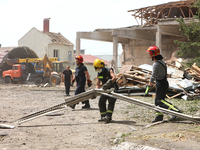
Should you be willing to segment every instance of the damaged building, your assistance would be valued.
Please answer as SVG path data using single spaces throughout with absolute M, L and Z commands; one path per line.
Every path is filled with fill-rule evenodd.
M 123 28 L 105 29 L 97 29 L 92 32 L 77 32 L 76 45 L 76 50 L 77 48 L 76 55 L 80 54 L 80 50 L 81 46 L 80 43 L 81 39 L 97 40 L 98 41 L 113 42 L 113 58 L 114 62 L 112 67 L 117 71 L 117 66 L 114 64 L 117 64 L 118 48 L 118 44 L 122 44 L 123 51 L 121 55 L 121 61 L 122 65 L 135 65 L 137 66 L 143 64 L 152 64 L 151 60 L 146 52 L 147 48 L 151 45 L 155 45 L 159 47 L 163 56 L 167 60 L 171 58 L 173 53 L 177 50 L 177 46 L 175 45 L 174 40 L 185 41 L 186 37 L 182 35 L 179 29 L 179 23 L 175 20 L 178 18 L 183 17 L 185 22 L 188 24 L 196 13 L 197 9 L 198 8 L 192 7 L 194 1 L 192 0 L 183 1 L 171 2 L 163 4 L 141 8 L 127 11 L 132 14 L 133 17 L 137 20 L 138 24 L 133 26 Z

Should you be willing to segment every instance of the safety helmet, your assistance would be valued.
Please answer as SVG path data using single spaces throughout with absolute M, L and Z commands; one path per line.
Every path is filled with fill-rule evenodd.
M 82 63 L 83 61 L 83 57 L 80 55 L 78 55 L 78 57 L 77 55 L 75 59 L 78 59 L 79 63 Z
M 156 57 L 154 56 L 160 55 L 160 49 L 156 46 L 150 46 L 147 50 L 147 51 L 151 56 L 152 57 Z
M 95 59 L 94 64 L 93 62 L 93 67 L 94 65 L 95 71 L 96 71 L 101 68 L 105 67 L 105 65 L 104 61 L 99 59 Z

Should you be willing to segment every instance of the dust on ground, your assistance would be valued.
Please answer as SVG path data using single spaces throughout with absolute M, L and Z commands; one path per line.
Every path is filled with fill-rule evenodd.
M 187 150 L 200 150 L 200 125 L 191 122 L 186 120 L 178 120 L 174 122 L 168 122 L 146 128 L 143 128 L 150 124 L 151 120 L 154 118 L 155 112 L 117 99 L 112 122 L 108 124 L 100 123 L 97 121 L 100 117 L 98 106 L 98 96 L 96 99 L 90 100 L 91 108 L 89 109 L 81 109 L 82 105 L 81 103 L 73 110 L 69 107 L 65 110 L 38 118 L 24 123 L 20 125 L 13 123 L 9 123 L 9 121 L 14 121 L 24 116 L 53 106 L 64 102 L 67 97 L 65 95 L 64 86 L 46 87 L 38 87 L 30 85 L 10 84 L 8 85 L 0 84 L 0 124 L 6 121 L 6 124 L 17 126 L 13 129 L 0 129 L 0 149 L 9 149 L 51 149 L 96 150 L 100 149 L 107 150 L 132 149 L 148 149 Z M 171 101 L 177 105 L 187 113 L 192 113 L 196 116 L 199 116 L 199 101 L 191 102 L 195 105 L 191 105 L 183 100 Z M 140 97 L 139 99 L 150 103 L 154 103 L 154 98 L 148 98 Z M 74 95 L 75 86 L 71 90 L 70 95 Z M 1 136 L 1 133 L 5 133 L 6 136 Z M 165 115 L 166 120 L 169 116 Z

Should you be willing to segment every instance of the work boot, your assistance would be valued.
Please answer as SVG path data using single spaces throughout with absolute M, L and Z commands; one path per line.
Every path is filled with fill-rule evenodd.
M 159 122 L 157 121 L 162 121 L 163 119 L 163 115 L 156 115 L 155 119 L 151 121 L 153 122 L 151 123 Z
M 75 109 L 76 104 L 69 106 L 70 108 Z
M 90 104 L 89 103 L 85 103 L 86 104 L 82 107 L 83 108 L 81 109 L 90 108 Z
M 104 118 L 105 123 L 110 123 L 112 119 L 110 118 L 112 117 L 106 116 Z
M 102 117 L 98 120 L 98 122 L 102 122 L 105 121 L 105 117 L 106 116 Z

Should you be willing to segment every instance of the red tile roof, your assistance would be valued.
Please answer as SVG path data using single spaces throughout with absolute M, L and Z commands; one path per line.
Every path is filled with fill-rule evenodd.
M 103 60 L 106 65 L 108 64 L 108 61 L 101 59 L 95 56 L 89 55 L 85 55 L 81 54 L 81 55 L 83 58 L 83 62 L 88 63 L 93 63 L 95 59 L 98 59 Z

